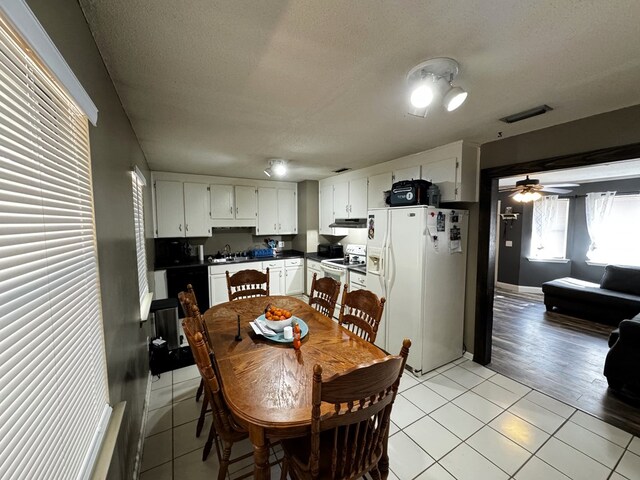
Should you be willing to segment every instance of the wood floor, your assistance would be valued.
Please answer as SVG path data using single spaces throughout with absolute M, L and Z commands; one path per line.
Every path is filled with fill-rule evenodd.
M 545 311 L 542 295 L 518 293 L 497 289 L 494 302 L 494 314 L 492 360 L 488 367 L 578 408 L 636 435 L 640 435 L 640 406 L 626 403 L 608 391 L 607 381 L 602 372 L 608 348 L 607 342 L 609 334 L 615 327 Z

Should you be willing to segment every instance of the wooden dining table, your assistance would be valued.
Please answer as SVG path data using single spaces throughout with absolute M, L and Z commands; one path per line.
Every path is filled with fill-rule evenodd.
M 316 363 L 322 365 L 324 378 L 361 364 L 387 356 L 381 349 L 357 336 L 297 298 L 285 296 L 272 296 L 238 300 L 214 306 L 205 312 L 204 316 L 222 386 L 224 398 L 237 421 L 247 430 L 254 449 L 254 478 L 270 479 L 269 456 L 269 441 L 306 435 L 310 433 L 311 415 L 311 399 L 313 368 Z M 280 344 L 254 333 L 249 323 L 262 314 L 268 303 L 290 311 L 308 325 L 309 331 L 303 340 L 301 348 L 297 351 L 289 344 Z M 388 460 L 385 455 L 379 465 L 385 478 L 388 470 Z M 238 314 L 240 318 L 241 340 L 236 340 Z M 332 407 L 326 404 L 327 412 Z

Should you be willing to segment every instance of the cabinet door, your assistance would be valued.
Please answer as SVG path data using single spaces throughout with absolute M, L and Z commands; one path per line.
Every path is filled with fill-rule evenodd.
M 384 200 L 384 192 L 390 190 L 392 185 L 392 172 L 372 176 L 368 178 L 368 187 L 367 191 L 368 203 L 368 209 L 375 208 L 382 208 L 387 207 Z
M 256 187 L 252 186 L 235 186 L 235 218 L 243 220 L 256 220 Z
M 278 233 L 283 234 L 297 234 L 297 204 L 295 191 L 290 189 L 278 189 L 277 193 L 278 201 Z
M 209 217 L 210 209 L 210 201 L 209 188 L 207 184 L 188 183 L 184 183 L 184 205 L 185 227 L 185 233 L 186 237 L 204 237 L 211 236 L 211 229 Z
M 286 295 L 296 295 L 304 293 L 304 268 L 302 265 L 295 267 L 287 267 L 285 270 L 285 289 Z
M 452 201 L 456 201 L 458 185 L 457 181 L 458 175 L 458 161 L 457 157 L 453 157 L 422 165 L 422 178 L 436 184 L 439 188 L 442 202 Z
M 210 185 L 211 193 L 211 219 L 234 219 L 233 202 L 233 185 Z
M 319 196 L 320 200 L 319 211 L 320 217 L 319 234 L 332 235 L 334 230 L 328 226 L 333 223 L 334 219 L 333 202 L 333 185 L 324 185 L 320 190 Z
M 406 180 L 420 179 L 420 166 L 416 166 L 410 167 L 404 169 L 393 171 L 393 183 Z
M 184 207 L 183 186 L 182 182 L 172 181 L 155 181 L 157 228 L 157 237 L 162 238 L 181 237 L 185 237 L 184 220 Z
M 269 291 L 271 296 L 276 295 L 284 295 L 284 267 L 280 266 L 278 267 L 269 267 Z
M 217 305 L 228 301 L 228 292 L 225 273 L 218 273 L 209 276 L 209 282 L 210 298 L 211 306 Z
M 367 215 L 367 178 L 361 178 L 349 182 L 349 218 L 365 218 Z
M 342 183 L 334 184 L 333 195 L 333 209 L 335 218 L 349 218 L 348 206 L 349 207 L 349 182 L 344 182 Z
M 275 188 L 267 187 L 258 188 L 258 212 L 256 234 L 259 235 L 266 235 L 277 234 L 278 230 L 277 226 L 278 222 L 278 204 L 277 191 Z

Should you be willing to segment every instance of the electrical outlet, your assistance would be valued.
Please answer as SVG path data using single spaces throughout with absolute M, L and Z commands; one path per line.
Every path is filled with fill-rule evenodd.
M 278 248 L 284 248 L 284 241 L 278 241 L 277 244 Z
M 511 247 L 513 246 L 513 242 L 509 240 L 506 240 L 505 243 L 505 247 Z

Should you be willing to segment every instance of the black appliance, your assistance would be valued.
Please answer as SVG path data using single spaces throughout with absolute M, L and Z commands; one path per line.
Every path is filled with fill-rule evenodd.
M 336 218 L 333 223 L 328 226 L 334 228 L 366 228 L 366 218 Z
M 342 244 L 326 244 L 318 244 L 317 251 L 318 256 L 328 258 L 339 258 L 344 257 L 344 252 Z
M 156 265 L 160 265 L 164 266 L 171 265 L 178 265 L 188 263 L 193 260 L 190 256 L 190 250 L 189 241 L 182 239 L 155 239 L 155 245 Z
M 428 205 L 429 198 L 428 193 L 428 189 L 431 185 L 431 182 L 424 180 L 405 180 L 393 184 L 389 198 L 389 202 L 390 206 L 401 206 L 424 205 Z
M 202 313 L 207 310 L 210 306 L 208 282 L 208 268 L 205 264 L 200 266 L 190 266 L 167 268 L 167 292 L 169 298 L 177 298 L 179 292 L 186 290 L 188 284 L 192 285 L 195 293 L 199 308 Z M 181 319 L 185 314 L 179 309 Z

